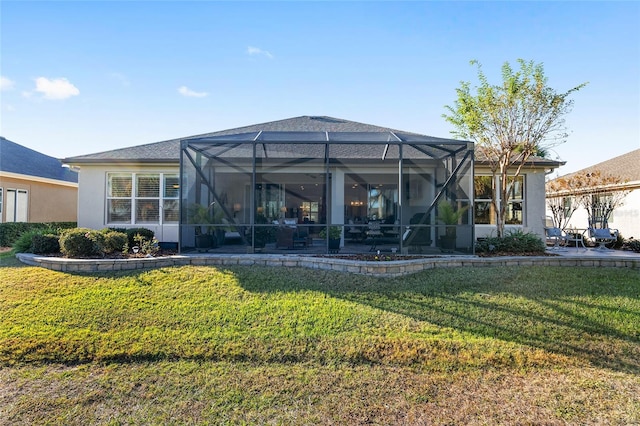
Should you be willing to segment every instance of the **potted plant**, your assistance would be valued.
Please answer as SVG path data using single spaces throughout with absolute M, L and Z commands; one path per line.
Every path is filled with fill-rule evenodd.
M 456 247 L 456 227 L 466 211 L 470 206 L 465 206 L 458 209 L 455 209 L 453 204 L 447 201 L 441 201 L 438 205 L 438 215 L 436 218 L 439 222 L 445 225 L 445 234 L 440 236 L 441 248 L 442 252 L 453 252 Z
M 189 207 L 189 223 L 196 225 L 195 230 L 195 245 L 198 251 L 205 251 L 210 248 L 215 247 L 216 241 L 213 236 L 213 227 L 208 225 L 212 225 L 216 223 L 216 218 L 210 207 L 195 203 Z
M 342 231 L 342 227 L 333 225 L 328 227 L 329 251 L 338 251 L 340 248 L 340 244 Z M 324 227 L 319 234 L 321 238 L 327 238 L 327 227 Z
M 260 250 L 264 248 L 270 237 L 271 228 L 263 226 L 255 226 L 253 232 L 255 236 L 255 239 L 252 244 L 254 249 Z M 257 213 L 255 217 L 255 225 L 264 225 L 268 223 L 267 218 L 263 214 Z

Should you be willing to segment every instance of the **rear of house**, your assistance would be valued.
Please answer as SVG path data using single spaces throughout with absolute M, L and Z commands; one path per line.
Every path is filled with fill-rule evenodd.
M 79 168 L 79 225 L 97 229 L 108 227 L 144 227 L 153 230 L 160 241 L 179 243 L 182 250 L 197 249 L 198 235 L 208 234 L 206 251 L 223 253 L 249 251 L 310 253 L 327 251 L 327 232 L 331 226 L 340 228 L 340 252 L 372 251 L 418 253 L 442 253 L 445 236 L 455 235 L 452 252 L 460 254 L 473 252 L 475 237 L 495 233 L 495 215 L 490 203 L 492 178 L 487 162 L 475 161 L 472 142 L 433 137 L 330 117 L 303 116 L 201 135 L 65 159 L 67 163 Z M 531 159 L 523 175 L 514 179 L 514 188 L 508 201 L 509 227 L 543 235 L 544 189 L 545 173 L 561 164 L 543 159 Z M 440 221 L 439 205 L 445 201 L 462 213 L 455 224 Z

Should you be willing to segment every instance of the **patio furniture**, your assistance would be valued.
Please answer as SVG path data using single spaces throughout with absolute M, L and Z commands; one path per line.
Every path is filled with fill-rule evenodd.
M 425 246 L 429 246 L 432 244 L 431 233 L 431 227 L 427 226 L 430 222 L 429 217 L 427 217 L 425 213 L 415 213 L 410 220 L 410 226 L 407 226 L 402 238 L 404 246 L 405 245 L 413 248 L 420 252 L 422 251 L 421 247 Z
M 586 229 L 570 228 L 566 230 L 566 240 L 567 246 L 574 246 L 577 248 L 581 245 L 583 249 L 587 249 L 584 243 Z
M 347 233 L 349 237 L 352 241 L 359 242 L 363 240 L 366 236 L 366 235 L 362 226 L 356 226 L 356 225 L 352 219 L 349 219 L 349 227 Z
M 566 232 L 561 229 L 557 227 L 545 227 L 545 231 L 547 240 L 553 240 L 553 245 L 550 250 L 561 250 L 561 245 L 566 246 L 568 238 Z
M 614 243 L 617 239 L 619 233 L 617 229 L 607 228 L 588 228 L 589 237 L 598 245 L 597 249 L 602 250 L 607 250 L 606 244 Z
M 385 236 L 393 238 L 394 240 L 398 238 L 400 234 L 400 227 L 399 220 L 395 220 L 393 224 L 393 226 L 390 226 L 384 229 L 383 232 Z
M 369 251 L 375 251 L 377 246 L 378 240 L 384 235 L 381 231 L 381 226 L 379 221 L 372 221 L 368 223 L 368 228 L 366 232 L 367 239 L 372 238 L 372 245 Z

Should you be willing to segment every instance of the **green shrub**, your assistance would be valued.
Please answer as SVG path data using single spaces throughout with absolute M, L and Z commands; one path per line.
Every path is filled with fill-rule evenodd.
M 127 235 L 129 247 L 133 247 L 134 246 L 139 245 L 135 238 L 138 234 L 142 236 L 145 240 L 152 240 L 154 237 L 154 232 L 146 228 L 130 228 L 125 230 Z
M 32 243 L 31 248 L 33 253 L 38 254 L 45 254 L 58 253 L 60 250 L 59 240 L 59 236 L 52 234 L 37 234 L 32 237 Z
M 612 248 L 615 249 L 622 249 L 625 243 L 625 240 L 621 233 L 618 233 L 617 236 L 616 240 L 613 244 Z
M 105 253 L 122 252 L 124 248 L 128 243 L 128 238 L 127 234 L 123 232 L 113 231 L 109 231 L 104 234 L 104 249 Z
M 538 235 L 530 233 L 525 233 L 519 230 L 510 232 L 502 237 L 488 237 L 476 243 L 476 252 L 481 253 L 502 253 L 506 252 L 511 253 L 543 253 L 546 249 L 545 244 Z
M 0 247 L 6 247 L 13 246 L 20 236 L 24 233 L 31 230 L 47 230 L 45 233 L 49 232 L 53 234 L 58 234 L 65 229 L 75 228 L 77 226 L 76 222 L 57 222 L 37 223 L 15 222 L 9 222 L 5 223 L 0 223 Z
M 13 244 L 13 250 L 17 253 L 33 253 L 33 239 L 34 237 L 42 234 L 44 232 L 42 230 L 33 228 L 35 229 L 26 230 L 17 238 Z
M 135 238 L 136 244 L 139 248 L 139 252 L 146 255 L 156 255 L 160 249 L 158 241 L 154 238 L 148 239 L 140 234 L 136 234 Z
M 630 240 L 626 240 L 624 246 L 628 249 L 635 252 L 640 253 L 640 240 L 636 240 L 632 238 L 628 239 Z
M 102 256 L 104 252 L 104 234 L 98 231 L 85 228 L 74 228 L 63 232 L 59 241 L 60 249 L 65 256 L 72 257 L 91 257 Z

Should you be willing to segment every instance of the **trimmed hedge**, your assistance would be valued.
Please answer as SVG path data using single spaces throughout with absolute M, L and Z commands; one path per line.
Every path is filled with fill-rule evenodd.
M 64 231 L 60 237 L 59 242 L 61 251 L 65 256 L 72 257 L 91 257 L 102 256 L 104 252 L 104 234 L 99 231 L 92 230 L 87 228 L 75 228 Z
M 77 227 L 77 222 L 54 222 L 38 223 L 16 222 L 8 222 L 6 223 L 0 223 L 0 247 L 10 247 L 14 245 L 21 235 L 29 231 L 36 230 L 44 231 L 41 233 L 46 233 L 59 234 L 62 230 Z
M 525 233 L 519 230 L 513 231 L 502 237 L 487 237 L 476 243 L 476 253 L 544 253 L 546 249 L 545 244 L 538 235 L 531 233 Z
M 108 230 L 104 235 L 104 252 L 107 253 L 122 252 L 125 248 L 128 243 L 128 238 L 127 234 L 122 232 Z
M 47 234 L 37 234 L 32 237 L 31 251 L 36 254 L 47 254 L 58 253 L 60 250 L 59 239 L 59 235 Z
M 129 248 L 138 245 L 138 243 L 135 239 L 136 235 L 140 234 L 145 240 L 152 240 L 154 237 L 154 232 L 146 228 L 108 228 L 104 231 L 114 231 L 124 233 L 127 235 Z

